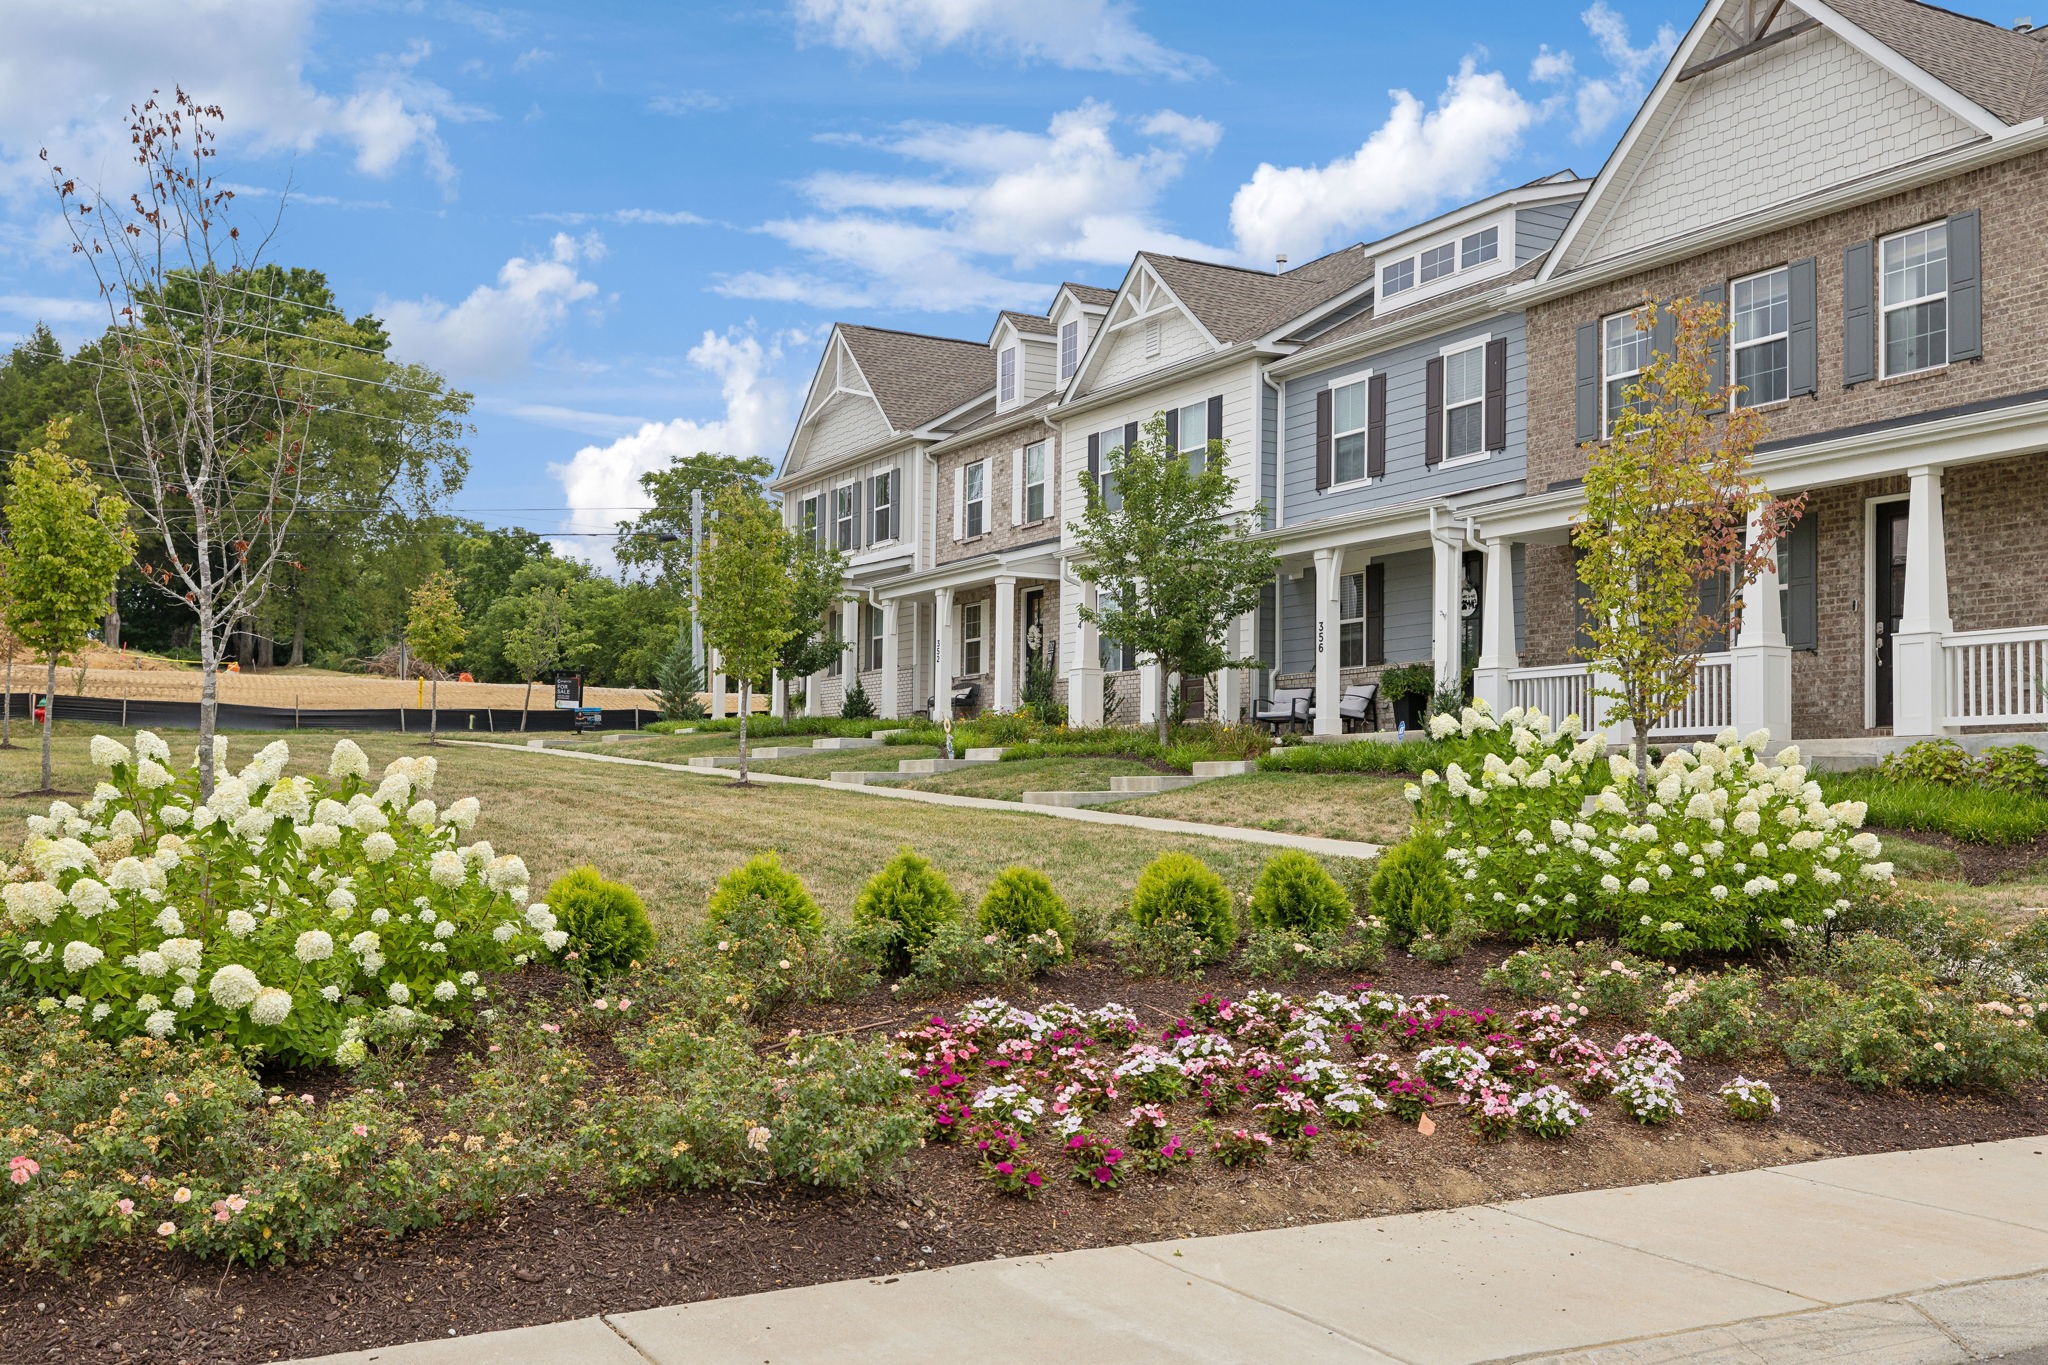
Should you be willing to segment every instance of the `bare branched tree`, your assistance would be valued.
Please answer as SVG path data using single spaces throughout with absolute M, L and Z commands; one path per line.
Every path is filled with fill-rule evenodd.
M 304 478 L 304 456 L 316 412 L 320 347 L 276 315 L 281 306 L 259 271 L 278 220 L 253 243 L 229 219 L 234 195 L 211 174 L 222 110 L 199 103 L 180 88 L 167 104 L 156 95 L 131 111 L 132 146 L 142 186 L 121 200 L 102 189 L 87 190 L 53 164 L 51 177 L 77 252 L 89 263 L 109 311 L 110 330 L 100 347 L 97 393 L 110 466 L 148 532 L 140 567 L 153 586 L 188 605 L 195 617 L 202 672 L 199 748 L 210 756 L 216 730 L 219 668 L 231 635 L 252 619 L 281 560 Z M 211 798 L 214 765 L 200 762 L 202 798 Z

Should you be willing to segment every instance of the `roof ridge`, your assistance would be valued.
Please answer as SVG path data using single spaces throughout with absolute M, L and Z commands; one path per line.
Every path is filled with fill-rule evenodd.
M 1282 280 L 1318 263 L 1349 252 L 1363 249 L 1364 243 L 1355 243 L 1325 253 L 1284 271 L 1274 271 L 1257 267 L 1210 261 L 1175 254 L 1150 251 L 1139 251 L 1138 256 L 1150 259 L 1174 261 L 1210 269 L 1231 271 L 1269 280 Z
M 951 343 L 985 349 L 987 343 L 966 338 L 950 337 L 901 329 L 881 327 L 870 324 L 840 322 L 834 325 L 850 330 L 857 330 L 875 333 Z

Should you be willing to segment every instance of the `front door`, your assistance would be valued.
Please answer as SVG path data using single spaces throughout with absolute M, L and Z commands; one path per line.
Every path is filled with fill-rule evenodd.
M 1886 728 L 1893 723 L 1893 640 L 1901 622 L 1906 576 L 1906 558 L 1908 550 L 1908 501 L 1883 502 L 1876 508 L 1875 580 L 1872 599 L 1874 628 L 1873 655 L 1874 718 L 1877 726 Z
M 1043 665 L 1045 661 L 1045 624 L 1043 620 L 1044 589 L 1027 589 L 1023 596 L 1023 638 L 1027 674 L 1036 665 Z

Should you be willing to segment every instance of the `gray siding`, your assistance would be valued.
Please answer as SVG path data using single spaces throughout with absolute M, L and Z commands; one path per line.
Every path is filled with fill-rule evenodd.
M 1290 526 L 1383 505 L 1403 503 L 1519 480 L 1524 475 L 1526 439 L 1526 366 L 1524 318 L 1518 312 L 1288 381 L 1284 400 L 1285 440 L 1285 524 Z M 1447 345 L 1491 335 L 1507 338 L 1506 448 L 1483 459 L 1430 469 L 1425 463 L 1426 416 L 1424 391 L 1426 363 Z M 1368 486 L 1359 484 L 1320 493 L 1315 488 L 1315 394 L 1332 380 L 1369 369 L 1388 375 L 1386 476 Z
M 1308 569 L 1298 578 L 1283 578 L 1281 589 L 1281 654 L 1278 672 L 1285 673 L 1309 671 L 1314 667 L 1315 609 L 1313 571 Z
M 1278 493 L 1278 468 L 1279 394 L 1262 381 L 1258 386 L 1261 395 L 1260 453 L 1258 497 L 1264 508 L 1262 523 L 1268 530 L 1274 526 Z
M 1516 216 L 1516 264 L 1523 264 L 1547 252 L 1559 238 L 1576 207 L 1576 203 L 1542 206 L 1518 210 Z
M 1431 598 L 1433 582 L 1433 556 L 1426 548 L 1382 557 L 1386 566 L 1385 607 L 1385 642 L 1387 663 L 1394 664 L 1429 660 L 1432 656 Z M 1363 565 L 1352 563 L 1347 566 L 1356 570 Z

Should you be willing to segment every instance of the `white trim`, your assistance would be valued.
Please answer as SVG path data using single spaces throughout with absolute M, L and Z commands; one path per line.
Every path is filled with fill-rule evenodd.
M 1876 728 L 1876 591 L 1876 539 L 1877 509 L 1879 505 L 1910 501 L 1910 492 L 1867 497 L 1864 508 L 1864 568 L 1862 584 L 1858 593 L 1864 605 L 1862 661 L 1864 728 L 1868 730 Z
M 1613 379 L 1640 379 L 1644 365 L 1638 365 L 1634 370 L 1611 373 L 1608 368 L 1608 327 L 1611 322 L 1634 318 L 1636 310 L 1632 308 L 1618 312 L 1604 315 L 1599 320 L 1599 347 L 1600 423 L 1598 441 L 1610 440 L 1613 415 L 1609 405 L 1609 391 Z M 1652 346 L 1649 357 L 1654 358 L 1654 330 L 1636 327 L 1636 335 Z
M 964 471 L 967 466 L 963 465 L 955 469 L 952 482 L 954 491 L 953 508 L 953 527 L 952 538 L 956 543 L 963 540 L 965 523 L 964 514 Z
M 1876 275 L 1876 344 L 1879 380 L 1908 375 L 1928 374 L 1947 368 L 1949 361 L 1950 314 L 1948 305 L 1952 296 L 1949 245 L 1946 218 L 1924 223 L 1884 235 L 1875 241 L 1873 265 Z M 1885 278 L 1884 251 L 1886 244 L 1927 231 L 1941 228 L 1943 239 L 1943 269 L 1944 287 L 1939 293 L 1922 295 L 1892 303 L 1887 302 L 1884 295 Z M 1890 314 L 1938 300 L 1944 303 L 1943 361 L 1939 364 L 1901 371 L 1895 377 L 1888 369 L 1889 346 L 1888 321 Z
M 1054 514 L 1053 507 L 1054 478 L 1051 466 L 1051 440 L 1049 435 L 1016 451 L 1018 516 L 1017 525 L 1050 519 Z M 1044 516 L 1033 518 L 1029 516 L 1029 492 L 1034 483 L 1028 478 L 1027 457 L 1034 448 L 1041 451 L 1041 464 L 1037 485 L 1042 491 L 1041 504 L 1044 510 Z
M 1105 325 L 1094 329 L 1083 352 L 1079 366 L 1066 388 L 1077 398 L 1084 392 L 1105 350 L 1105 339 L 1130 323 L 1177 308 L 1207 343 L 1212 353 L 1226 348 L 1157 275 L 1141 253 L 1133 262 L 1109 307 L 1105 311 Z M 1126 301 L 1133 303 L 1133 315 L 1118 322 L 1108 322 Z M 1149 301 L 1142 311 L 1137 311 L 1135 295 L 1141 284 Z M 1162 297 L 1166 302 L 1153 307 L 1149 300 Z M 1125 384 L 1155 376 L 1135 376 Z
M 1079 370 L 1083 348 L 1081 342 L 1083 327 L 1083 317 L 1075 317 L 1062 322 L 1058 326 L 1055 343 L 1056 349 L 1055 367 L 1058 380 L 1062 384 L 1070 380 Z M 1074 344 L 1071 367 L 1068 363 L 1067 345 L 1069 329 L 1072 329 L 1072 339 Z
M 1015 527 L 1023 524 L 1023 451 L 1021 447 L 1011 450 L 1012 478 L 1010 517 L 1010 527 Z
M 1729 279 L 1726 284 L 1726 312 L 1725 373 L 1716 380 L 1731 386 L 1737 382 L 1739 352 L 1776 341 L 1784 341 L 1787 390 L 1786 398 L 1770 400 L 1762 403 L 1745 401 L 1747 394 L 1730 396 L 1732 406 L 1747 409 L 1757 409 L 1775 406 L 1790 401 L 1790 293 L 1789 262 Z M 1738 343 L 1735 337 L 1736 304 L 1735 299 L 1736 286 L 1767 278 L 1782 273 L 1786 278 L 1786 330 Z
M 960 533 L 955 539 L 970 540 L 986 534 L 993 529 L 990 514 L 990 487 L 991 460 L 986 456 L 979 460 L 962 465 L 957 479 L 960 492 Z M 968 474 L 978 469 L 981 474 L 979 495 L 968 499 L 964 494 Z M 965 514 L 969 506 L 977 506 L 981 512 L 981 527 L 979 531 L 973 530 Z
M 1007 407 L 1017 402 L 1018 390 L 1018 364 L 1020 345 L 1014 343 L 999 350 L 997 354 L 997 402 L 1000 407 Z
M 2013 131 L 2013 125 L 2009 125 L 1926 70 L 1910 62 L 1896 51 L 1839 14 L 1821 0 L 1800 0 L 1800 7 L 1811 17 L 1818 18 L 1851 45 L 1882 67 L 1937 103 L 1942 105 L 1980 133 L 1995 137 Z
M 1322 385 L 1332 393 L 1331 466 L 1331 483 L 1320 492 L 1324 494 L 1370 487 L 1374 481 L 1370 475 L 1371 379 L 1378 371 L 1369 368 L 1334 377 Z M 1339 433 L 1336 423 L 1335 398 L 1337 390 L 1355 385 L 1365 385 L 1363 425 L 1355 429 L 1346 428 L 1344 434 L 1350 434 L 1354 429 L 1361 438 L 1360 477 L 1346 480 L 1338 477 L 1336 445 Z M 1281 415 L 1281 426 L 1285 426 L 1284 410 Z
M 831 518 L 828 544 L 850 555 L 862 546 L 859 537 L 860 527 L 859 499 L 857 493 L 847 501 L 848 516 L 844 519 L 849 523 L 849 536 L 845 545 L 840 543 L 839 530 L 842 519 L 840 513 L 840 493 L 857 489 L 862 480 L 857 476 L 844 482 L 836 482 L 830 486 L 831 502 Z
M 956 676 L 977 677 L 987 672 L 987 622 L 982 611 L 985 604 L 981 599 L 970 602 L 957 602 L 956 609 L 960 625 Z M 967 647 L 971 639 L 979 656 L 973 669 L 967 668 Z M 971 636 L 967 630 L 968 611 L 971 607 L 974 612 L 976 628 Z
M 1439 359 L 1444 362 L 1444 393 L 1439 419 L 1441 423 L 1441 456 L 1437 465 L 1438 469 L 1482 462 L 1492 455 L 1485 443 L 1486 403 L 1485 350 L 1494 338 L 1489 334 L 1447 344 L 1439 350 Z M 1480 391 L 1476 400 L 1466 399 L 1457 404 L 1458 409 L 1478 405 L 1481 423 L 1479 449 L 1462 455 L 1452 455 L 1450 441 L 1450 420 L 1453 409 L 1449 396 L 1449 360 L 1454 356 L 1461 356 L 1473 350 L 1480 351 Z
M 1448 226 L 1433 235 L 1419 236 L 1396 253 L 1383 247 L 1375 260 L 1376 307 L 1382 303 L 1403 308 L 1471 285 L 1482 279 L 1510 274 L 1517 268 L 1513 258 L 1516 212 L 1511 206 L 1485 217 L 1473 217 Z M 1494 256 L 1469 266 L 1464 263 L 1464 242 L 1491 229 L 1496 233 Z M 1449 248 L 1450 270 L 1427 280 L 1423 279 L 1423 255 Z M 1387 271 L 1399 265 L 1410 266 L 1410 285 L 1388 293 L 1384 288 Z

